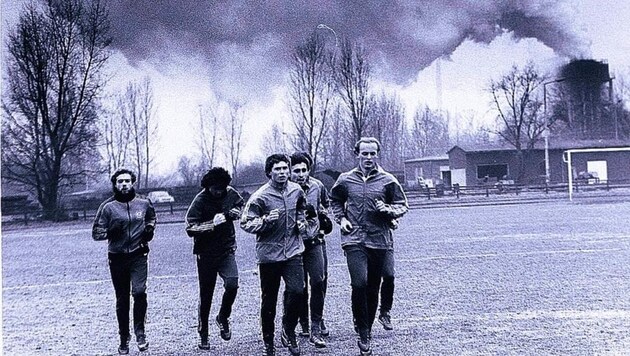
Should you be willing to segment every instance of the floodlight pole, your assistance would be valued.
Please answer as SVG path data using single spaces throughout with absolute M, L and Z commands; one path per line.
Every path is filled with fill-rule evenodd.
M 547 91 L 546 86 L 549 84 L 561 82 L 566 80 L 566 78 L 560 78 L 549 81 L 543 83 L 543 112 L 545 124 L 544 136 L 544 143 L 545 165 L 545 182 L 548 186 L 550 182 L 550 173 L 549 150 L 549 138 L 550 134 L 549 127 L 549 122 L 547 114 Z
M 317 24 L 317 29 L 324 29 L 329 30 L 334 34 L 335 38 L 335 47 L 338 47 L 338 38 L 337 34 L 332 28 L 325 24 L 319 24 L 318 26 Z

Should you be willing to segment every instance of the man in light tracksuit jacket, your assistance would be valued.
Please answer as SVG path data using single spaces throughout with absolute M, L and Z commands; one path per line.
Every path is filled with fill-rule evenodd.
M 118 349 L 119 354 L 129 354 L 129 324 L 130 292 L 134 297 L 133 317 L 136 340 L 140 351 L 146 351 L 149 345 L 145 332 L 145 322 L 147 307 L 147 296 L 146 291 L 147 285 L 149 242 L 153 238 L 156 221 L 156 215 L 151 201 L 136 195 L 134 188 L 136 177 L 132 170 L 122 169 L 117 171 L 112 175 L 111 179 L 114 196 L 108 199 L 99 206 L 93 225 L 92 234 L 93 240 L 108 240 L 108 258 L 110 271 L 116 295 L 116 313 L 119 327 L 120 345 Z
M 308 224 L 305 213 L 306 203 L 304 192 L 298 184 L 288 181 L 290 172 L 290 158 L 284 154 L 274 154 L 266 158 L 265 173 L 271 180 L 253 193 L 246 205 L 241 218 L 241 226 L 245 231 L 256 235 L 256 249 L 261 287 L 261 324 L 265 355 L 275 355 L 274 337 L 276 306 L 281 279 L 285 284 L 286 296 L 283 301 L 284 309 L 281 339 L 283 346 L 288 348 L 292 355 L 300 355 L 300 349 L 295 333 L 304 285 L 302 254 L 304 247 L 300 234 L 307 230 Z M 314 226 L 313 220 L 310 226 Z
M 401 186 L 393 175 L 384 171 L 377 163 L 378 155 L 380 151 L 380 142 L 372 137 L 361 138 L 356 144 L 354 151 L 358 161 L 358 167 L 341 174 L 331 189 L 331 207 L 336 221 L 340 226 L 342 247 L 346 256 L 352 288 L 352 310 L 356 328 L 359 334 L 358 346 L 362 355 L 372 354 L 371 339 L 371 332 L 377 309 L 379 289 L 386 263 L 393 263 L 393 255 L 388 257 L 388 253 L 393 253 L 393 241 L 391 228 L 392 220 L 402 217 L 408 210 L 407 199 Z

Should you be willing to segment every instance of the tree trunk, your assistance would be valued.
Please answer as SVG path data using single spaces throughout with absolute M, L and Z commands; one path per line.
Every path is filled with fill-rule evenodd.
M 56 180 L 50 180 L 52 181 L 48 184 L 39 201 L 42 206 L 43 214 L 42 219 L 50 221 L 59 221 L 63 220 L 63 213 L 60 206 L 58 204 L 58 196 L 59 186 Z

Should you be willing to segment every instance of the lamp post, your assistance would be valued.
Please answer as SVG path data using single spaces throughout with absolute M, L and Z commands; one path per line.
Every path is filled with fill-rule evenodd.
M 317 29 L 324 29 L 329 30 L 334 34 L 335 38 L 335 47 L 339 46 L 338 45 L 338 38 L 336 33 L 332 28 L 325 24 L 319 24 L 318 26 L 317 24 Z
M 550 136 L 549 127 L 549 121 L 547 115 L 547 91 L 546 86 L 549 84 L 562 82 L 566 80 L 566 78 L 560 78 L 549 81 L 543 83 L 543 113 L 545 122 L 544 139 L 545 168 L 545 182 L 548 186 L 550 182 L 550 173 L 549 150 L 549 134 Z

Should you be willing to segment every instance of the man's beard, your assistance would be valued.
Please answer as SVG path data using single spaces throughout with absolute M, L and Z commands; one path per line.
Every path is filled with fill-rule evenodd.
M 119 190 L 114 186 L 113 189 L 114 195 L 117 201 L 128 201 L 132 200 L 135 196 L 135 189 L 132 187 L 128 189 L 126 193 L 123 193 L 123 192 Z

